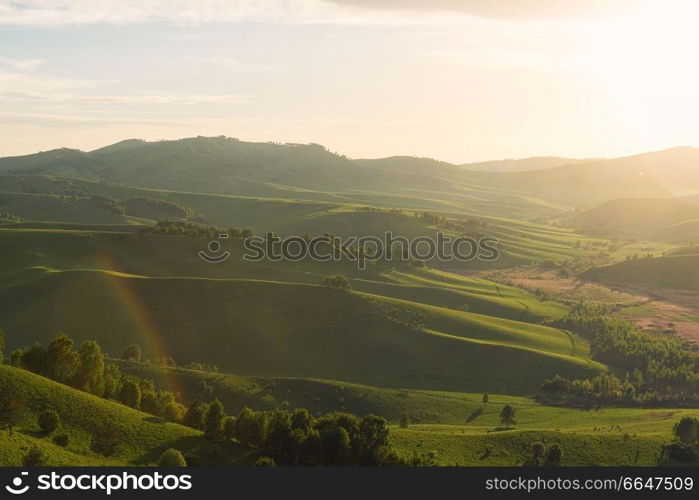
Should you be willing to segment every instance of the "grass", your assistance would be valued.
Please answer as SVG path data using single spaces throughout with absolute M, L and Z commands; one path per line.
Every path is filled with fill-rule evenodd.
M 122 363 L 122 370 L 164 383 L 161 379 L 166 372 L 168 379 L 175 379 L 188 398 L 219 398 L 230 413 L 236 413 L 244 406 L 260 409 L 307 407 L 315 415 L 339 409 L 361 415 L 370 413 L 382 416 L 391 422 L 391 439 L 400 453 L 407 457 L 417 453 L 436 452 L 437 464 L 444 465 L 492 466 L 519 466 L 528 458 L 531 444 L 536 441 L 561 444 L 564 451 L 563 465 L 656 465 L 661 445 L 671 442 L 673 425 L 684 416 L 699 417 L 699 410 L 664 408 L 602 408 L 595 411 L 543 406 L 528 398 L 490 393 L 488 404 L 483 404 L 481 393 L 463 393 L 402 389 L 389 389 L 338 381 L 292 377 L 255 377 L 182 369 L 165 369 L 138 363 Z M 505 430 L 499 420 L 499 413 L 506 403 L 516 408 L 516 423 L 511 430 Z M 401 429 L 397 424 L 402 414 L 408 414 L 411 422 L 409 429 Z M 200 384 L 203 380 L 212 387 L 212 394 L 203 393 Z
M 0 432 L 0 465 L 19 465 L 26 448 L 37 443 L 48 454 L 48 465 L 92 465 L 149 464 L 154 462 L 165 449 L 173 447 L 186 451 L 197 443 L 199 432 L 129 408 L 123 405 L 87 394 L 29 372 L 5 365 L 0 365 L 0 386 L 13 385 L 28 403 L 31 411 L 15 431 L 15 436 L 9 436 L 7 432 Z M 120 444 L 115 455 L 107 458 L 91 450 L 91 439 L 97 424 L 104 421 L 113 422 L 120 428 Z M 46 409 L 52 409 L 58 412 L 62 420 L 61 432 L 67 433 L 70 438 L 68 447 L 64 449 L 52 443 L 51 437 L 42 434 L 37 423 L 37 414 Z

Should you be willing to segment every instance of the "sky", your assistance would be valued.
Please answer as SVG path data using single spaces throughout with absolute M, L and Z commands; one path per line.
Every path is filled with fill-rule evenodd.
M 90 150 L 131 137 L 152 140 L 224 135 L 250 141 L 317 143 L 354 158 L 410 155 L 432 157 L 456 163 L 547 155 L 586 158 L 612 157 L 678 146 L 699 145 L 699 66 L 697 60 L 699 3 L 692 0 L 71 0 L 0 0 L 0 156 L 20 155 L 62 147 Z

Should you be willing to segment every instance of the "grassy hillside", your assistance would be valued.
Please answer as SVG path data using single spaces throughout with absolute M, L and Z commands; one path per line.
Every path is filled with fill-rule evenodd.
M 581 277 L 588 280 L 620 284 L 638 284 L 684 290 L 699 290 L 699 254 L 690 254 L 688 255 L 671 255 L 664 257 L 642 258 L 622 262 L 612 265 L 593 268 L 584 273 Z
M 7 431 L 0 432 L 0 464 L 18 466 L 28 447 L 36 444 L 44 450 L 48 457 L 48 465 L 104 465 L 153 464 L 165 449 L 172 447 L 185 451 L 197 444 L 199 432 L 189 428 L 167 422 L 117 403 L 105 400 L 76 390 L 26 371 L 0 364 L 0 388 L 12 384 L 27 402 L 29 409 L 25 421 L 15 429 L 15 436 L 9 436 Z M 97 425 L 105 421 L 114 422 L 119 428 L 119 448 L 113 456 L 107 458 L 91 450 L 92 436 Z M 37 414 L 46 409 L 51 409 L 59 413 L 62 420 L 61 431 L 69 435 L 69 444 L 65 449 L 53 443 L 50 436 L 43 435 L 37 423 Z
M 521 394 L 534 392 L 543 379 L 557 374 L 584 378 L 603 368 L 589 361 L 582 345 L 575 343 L 563 332 L 534 325 L 375 296 L 308 285 L 258 281 L 136 277 L 111 272 L 87 271 L 44 272 L 0 289 L 0 322 L 10 335 L 11 347 L 36 341 L 45 342 L 60 330 L 80 340 L 96 337 L 109 353 L 118 353 L 132 342 L 143 344 L 149 356 L 172 356 L 179 362 L 199 361 L 216 364 L 230 371 L 264 374 L 328 377 L 395 387 L 434 387 L 463 390 L 472 389 Z M 494 358 L 509 368 L 502 372 L 490 370 Z M 415 318 L 425 322 L 422 328 L 414 328 Z M 180 307 L 184 299 L 188 307 Z
M 569 219 L 581 232 L 607 236 L 630 236 L 644 239 L 673 242 L 686 242 L 699 238 L 699 196 L 690 197 L 641 199 L 621 199 L 609 201 L 591 210 L 577 214 Z
M 138 363 L 122 363 L 124 371 L 159 381 L 167 372 L 167 380 L 174 379 L 187 397 L 207 400 L 216 396 L 229 408 L 239 409 L 245 406 L 256 409 L 269 409 L 277 407 L 306 407 L 313 413 L 323 413 L 340 409 L 361 415 L 372 413 L 382 416 L 394 424 L 391 430 L 392 442 L 403 455 L 436 452 L 436 462 L 443 465 L 491 466 L 495 465 L 518 466 L 529 456 L 531 444 L 537 440 L 548 444 L 559 443 L 564 449 L 564 465 L 656 465 L 660 447 L 671 440 L 672 427 L 682 416 L 699 416 L 699 410 L 673 409 L 606 408 L 595 410 L 583 410 L 542 406 L 527 398 L 504 395 L 490 394 L 488 404 L 482 404 L 482 394 L 382 388 L 330 380 L 277 377 L 254 377 L 181 369 L 165 369 Z M 503 430 L 498 415 L 506 403 L 516 408 L 517 422 L 512 430 Z M 396 425 L 403 414 L 409 415 L 411 424 L 407 430 Z M 212 393 L 202 393 L 201 381 L 212 387 Z

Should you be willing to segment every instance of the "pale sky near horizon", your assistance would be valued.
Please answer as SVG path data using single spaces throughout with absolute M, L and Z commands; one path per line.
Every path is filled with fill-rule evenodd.
M 699 2 L 691 0 L 232 0 L 0 0 L 0 157 L 65 147 L 89 150 L 128 138 L 169 139 L 199 135 L 225 135 L 251 141 L 314 142 L 355 158 L 407 155 L 427 156 L 457 163 L 493 159 L 547 155 L 575 157 L 612 157 L 684 145 L 699 145 L 699 67 L 697 61 Z

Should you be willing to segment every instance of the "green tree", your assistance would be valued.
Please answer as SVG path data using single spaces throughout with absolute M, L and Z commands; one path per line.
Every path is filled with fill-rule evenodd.
M 325 276 L 321 279 L 321 283 L 325 286 L 333 288 L 342 289 L 346 290 L 351 289 L 351 285 L 350 281 L 346 276 L 340 275 L 328 275 L 330 276 Z
M 131 344 L 125 351 L 122 356 L 122 359 L 127 360 L 131 360 L 139 362 L 142 360 L 142 352 L 140 346 L 137 344 Z
M 67 384 L 72 381 L 78 370 L 79 366 L 79 359 L 78 355 L 73 348 L 73 339 L 62 333 L 58 333 L 50 343 L 46 352 L 46 368 L 48 377 L 59 382 Z
M 22 458 L 22 463 L 24 467 L 40 467 L 46 464 L 47 457 L 45 453 L 42 448 L 35 444 L 28 451 Z
M 79 358 L 79 368 L 76 374 L 74 386 L 79 389 L 98 396 L 102 396 L 105 391 L 104 368 L 104 355 L 99 345 L 96 341 L 86 341 L 81 346 L 78 354 Z
M 39 426 L 44 433 L 48 434 L 56 430 L 60 426 L 61 422 L 59 414 L 53 410 L 45 410 L 40 414 L 38 418 L 38 422 Z
M 124 404 L 132 408 L 139 409 L 141 401 L 141 391 L 139 381 L 133 377 L 128 376 L 123 378 L 121 390 L 119 396 L 119 401 Z
M 164 418 L 169 421 L 177 423 L 181 422 L 185 413 L 185 409 L 183 405 L 175 401 L 171 401 L 161 406 L 160 412 L 160 416 Z
M 117 451 L 121 441 L 121 430 L 115 422 L 107 420 L 98 423 L 92 437 L 92 449 L 106 457 L 113 456 Z
M 4 361 L 5 340 L 4 331 L 0 328 L 0 363 L 1 365 Z
M 11 354 L 10 360 L 10 364 L 15 367 L 21 367 L 22 355 L 22 351 L 19 349 L 15 349 Z
M 235 429 L 236 417 L 227 417 L 224 422 L 223 429 L 223 438 L 227 440 L 233 440 L 235 437 Z
M 259 448 L 263 446 L 266 438 L 267 428 L 267 416 L 262 412 L 256 412 L 246 407 L 244 407 L 236 418 L 235 429 L 235 437 L 243 445 L 255 448 Z
M 194 399 L 188 406 L 183 418 L 183 424 L 192 428 L 200 430 L 204 430 L 204 417 L 207 411 L 207 405 L 201 401 Z
M 262 456 L 257 459 L 253 465 L 255 467 L 272 467 L 276 466 L 276 463 L 274 459 L 266 456 Z
M 47 351 L 38 343 L 34 343 L 30 348 L 22 352 L 21 361 L 21 366 L 30 371 L 42 375 L 46 375 L 47 367 Z
M 121 385 L 122 375 L 118 366 L 110 363 L 111 364 L 105 364 L 103 373 L 104 389 L 103 398 L 117 400 L 121 389 Z
M 178 450 L 173 448 L 169 448 L 160 456 L 158 464 L 161 467 L 184 467 L 188 465 L 182 453 Z
M 26 401 L 20 392 L 12 385 L 5 384 L 0 390 L 0 424 L 7 428 L 10 436 L 12 436 L 14 427 L 21 423 L 27 411 Z
M 691 417 L 683 417 L 679 422 L 674 425 L 673 432 L 679 442 L 686 446 L 695 446 L 699 437 L 699 420 Z
M 204 418 L 204 431 L 207 436 L 213 439 L 220 439 L 223 427 L 223 423 L 226 416 L 224 408 L 222 404 L 218 398 L 215 398 L 209 405 Z
M 405 413 L 401 415 L 399 423 L 399 427 L 405 429 L 409 427 L 410 420 L 409 418 L 409 414 Z
M 544 463 L 545 466 L 554 467 L 560 465 L 562 458 L 562 451 L 561 447 L 557 444 L 553 444 L 549 449 Z
M 505 405 L 502 410 L 500 414 L 500 422 L 508 428 L 516 423 L 514 418 L 515 416 L 515 409 L 509 405 Z
M 489 402 L 489 396 L 486 392 L 482 397 L 482 401 L 485 405 L 486 404 Z

